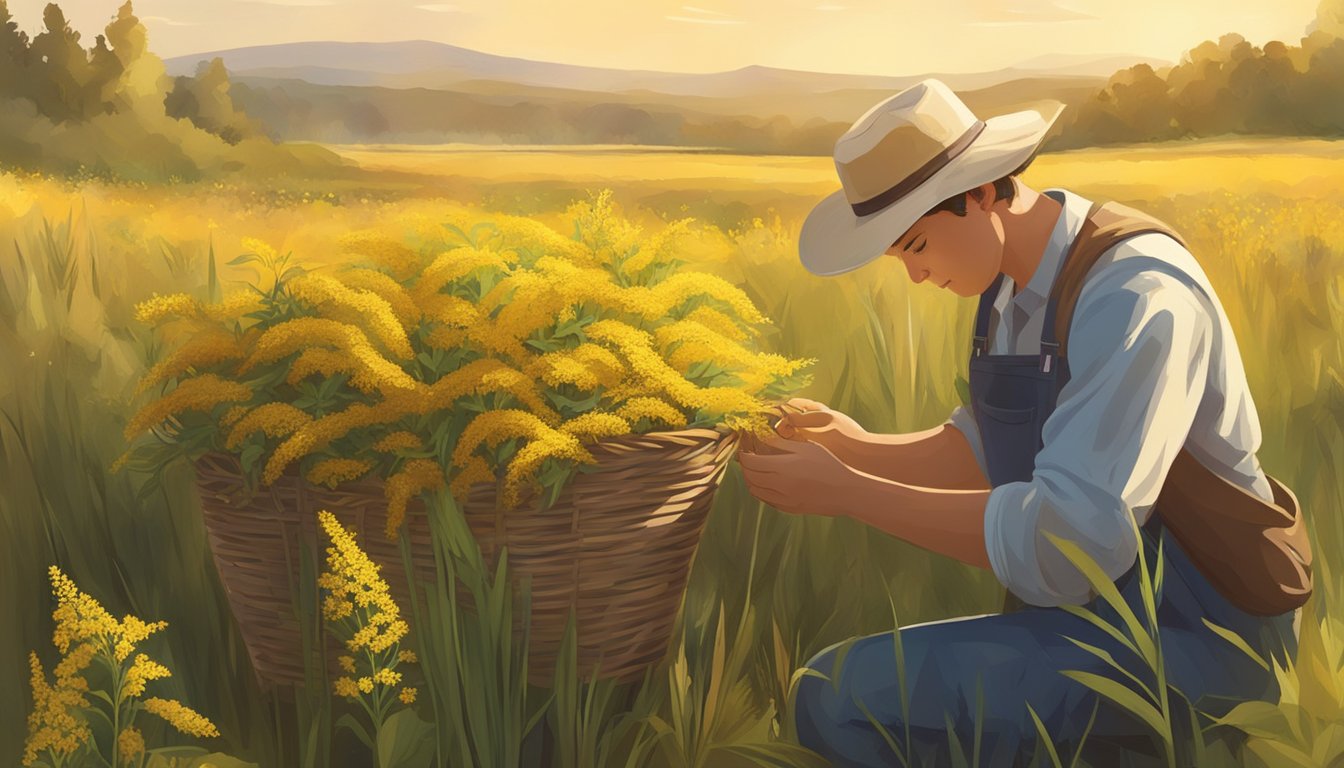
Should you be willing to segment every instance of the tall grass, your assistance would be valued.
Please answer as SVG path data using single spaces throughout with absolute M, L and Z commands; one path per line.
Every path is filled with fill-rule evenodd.
M 144 362 L 155 352 L 131 319 L 131 306 L 154 292 L 187 291 L 203 296 L 238 276 L 210 270 L 212 244 L 222 264 L 255 225 L 285 249 L 325 255 L 341 230 L 374 226 L 383 215 L 409 237 L 434 226 L 432 203 L 236 205 L 188 189 L 161 202 L 176 224 L 146 212 L 150 190 L 119 199 L 113 190 L 70 191 L 5 177 L 0 184 L 0 529 L 8 553 L 0 562 L 0 612 L 23 618 L 0 632 L 0 702 L 17 714 L 27 700 L 26 649 L 47 647 L 45 568 L 56 563 L 112 610 L 161 617 L 178 629 L 153 649 L 175 671 L 172 694 L 197 705 L 224 733 L 215 749 L 273 766 L 337 764 L 330 698 L 317 681 L 293 700 L 272 695 L 256 683 L 208 551 L 188 467 L 176 468 L 148 494 L 143 476 L 108 473 Z M 429 678 L 417 708 L 435 722 L 436 765 L 518 765 L 549 754 L 554 765 L 807 765 L 812 758 L 793 746 L 791 699 L 802 663 L 830 644 L 904 624 L 997 610 L 1003 591 L 991 574 L 941 558 L 848 520 L 785 516 L 753 501 L 733 467 L 714 502 L 667 658 L 644 682 L 620 686 L 579 678 L 564 654 L 550 690 L 528 688 L 522 644 L 506 631 L 505 611 L 526 611 L 523 595 L 509 595 L 507 573 L 473 569 L 474 556 L 448 509 L 435 518 L 440 572 L 408 615 Z M 1251 195 L 1123 200 L 1164 218 L 1185 233 L 1214 283 L 1237 334 L 1264 432 L 1260 461 L 1298 492 L 1316 545 L 1318 582 L 1294 666 L 1279 671 L 1283 702 L 1236 709 L 1219 728 L 1242 728 L 1252 734 L 1239 759 L 1249 765 L 1328 764 L 1344 755 L 1344 624 L 1339 605 L 1344 547 L 1344 212 L 1338 203 Z M 912 431 L 937 424 L 960 402 L 973 305 L 926 286 L 912 286 L 898 264 L 880 262 L 838 278 L 816 278 L 797 265 L 796 240 L 801 220 L 792 216 L 703 230 L 696 258 L 744 288 L 776 325 L 767 341 L 783 354 L 818 358 L 817 377 L 806 395 L 849 413 L 874 432 Z M 0 763 L 14 762 L 23 737 L 23 719 L 0 718 Z M 1176 753 L 1185 727 L 1171 704 L 1154 706 Z M 468 585 L 483 615 L 456 604 L 455 579 Z M 1068 765 L 1072 755 L 1042 751 L 1037 760 Z M 26 203 L 5 202 L 16 187 Z M 976 759 L 974 737 L 962 757 Z

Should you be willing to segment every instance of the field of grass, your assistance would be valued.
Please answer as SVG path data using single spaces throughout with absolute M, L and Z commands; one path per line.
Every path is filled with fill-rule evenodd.
M 222 735 L 204 746 L 268 766 L 299 765 L 313 719 L 310 703 L 267 696 L 257 685 L 210 558 L 188 468 L 175 471 L 153 494 L 141 495 L 143 478 L 107 470 L 125 447 L 121 432 L 136 403 L 135 383 L 155 351 L 149 332 L 134 321 L 132 306 L 158 292 L 206 292 L 212 250 L 224 286 L 250 278 L 245 266 L 223 266 L 256 237 L 308 264 L 339 259 L 342 236 L 371 230 L 418 243 L 460 207 L 533 216 L 564 231 L 564 208 L 592 188 L 611 187 L 627 216 L 652 231 L 671 219 L 694 216 L 701 225 L 683 257 L 740 285 L 776 324 L 767 345 L 785 355 L 818 358 L 814 384 L 803 393 L 852 415 L 873 432 L 906 432 L 939 424 L 959 401 L 954 381 L 965 373 L 973 303 L 927 286 L 912 286 L 900 265 L 885 259 L 838 278 L 814 278 L 797 264 L 796 240 L 809 205 L 837 187 L 830 159 L 732 156 L 707 153 L 382 151 L 343 147 L 340 152 L 376 170 L 369 178 L 268 187 L 242 185 L 118 186 L 0 174 L 0 515 L 7 556 L 0 559 L 0 615 L 23 617 L 0 632 L 0 763 L 13 764 L 21 751 L 29 700 L 26 654 L 33 649 L 52 663 L 46 568 L 54 562 L 116 614 L 169 621 L 151 648 L 175 674 L 157 685 L 214 720 Z M 1344 753 L 1344 610 L 1344 202 L 1344 167 L 1335 145 L 1323 142 L 1241 141 L 1042 155 L 1024 179 L 1037 188 L 1057 186 L 1142 207 L 1182 231 L 1207 269 L 1237 334 L 1264 432 L 1261 464 L 1295 490 L 1308 514 L 1317 551 L 1317 591 L 1303 625 L 1302 667 L 1280 709 L 1258 713 L 1245 765 L 1327 765 Z M 803 759 L 779 746 L 787 731 L 789 682 L 795 668 L 828 644 L 892 628 L 892 608 L 901 624 L 997 610 L 1003 592 L 992 575 L 926 553 L 849 520 L 785 516 L 752 500 L 732 467 L 718 496 L 696 559 L 675 641 L 648 685 L 564 689 L 547 706 L 556 765 L 626 765 L 641 719 L 665 726 L 640 764 L 675 766 L 794 765 Z M 521 722 L 489 723 L 494 744 L 521 740 Z M 536 739 L 494 753 L 536 760 Z M 547 691 L 519 691 L 529 706 L 514 711 L 532 712 Z M 147 728 L 145 741 L 162 744 L 174 737 Z M 497 679 L 487 667 L 477 685 Z

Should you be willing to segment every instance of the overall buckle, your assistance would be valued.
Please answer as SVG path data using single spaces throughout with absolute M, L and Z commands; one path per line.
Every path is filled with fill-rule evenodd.
M 1044 373 L 1050 373 L 1056 367 L 1055 363 L 1058 357 L 1059 343 L 1055 342 L 1041 341 L 1040 367 L 1040 371 Z

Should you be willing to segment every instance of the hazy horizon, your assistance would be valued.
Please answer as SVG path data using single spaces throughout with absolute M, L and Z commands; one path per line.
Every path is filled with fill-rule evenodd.
M 665 0 L 641 4 L 602 0 L 572 4 L 558 17 L 543 0 L 428 2 L 421 0 L 221 0 L 208 4 L 190 0 L 136 0 L 134 9 L 150 31 L 150 47 L 163 59 L 252 46 L 305 42 L 398 42 L 424 39 L 502 56 L 582 66 L 681 73 L 725 72 L 752 65 L 837 74 L 884 75 L 907 72 L 971 73 L 1002 69 L 1042 56 L 1137 56 L 1173 61 L 1201 41 L 1236 31 L 1258 46 L 1274 38 L 1294 45 L 1315 15 L 1317 0 L 1194 0 L 1178 5 L 1151 0 L 1016 0 L 1011 6 L 989 0 L 971 0 L 963 6 L 892 7 L 877 0 L 729 0 L 691 5 Z M 64 0 L 58 3 L 89 45 L 115 13 L 120 0 Z M 11 0 L 9 6 L 19 26 L 32 34 L 39 30 L 45 0 Z

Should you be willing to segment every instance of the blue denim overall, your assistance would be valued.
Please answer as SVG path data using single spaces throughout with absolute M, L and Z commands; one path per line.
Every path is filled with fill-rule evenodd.
M 881 729 L 914 765 L 952 765 L 953 741 L 970 762 L 978 727 L 980 766 L 1029 765 L 1039 746 L 1027 703 L 1041 720 L 1066 765 L 1086 732 L 1082 758 L 1094 766 L 1161 765 L 1157 743 L 1143 724 L 1061 672 L 1076 669 L 1135 687 L 1100 658 L 1068 638 L 1104 650 L 1153 689 L 1153 675 L 1141 661 L 1103 630 L 1059 607 L 1023 607 L 1008 612 L 924 623 L 899 630 L 905 670 L 903 697 L 892 631 L 830 645 L 806 664 L 832 680 L 807 675 L 800 681 L 794 713 L 800 743 L 828 758 L 836 767 L 902 766 Z M 1166 563 L 1156 614 L 1178 741 L 1191 730 L 1187 700 L 1202 712 L 1219 716 L 1243 699 L 1276 699 L 1275 679 L 1232 644 L 1207 629 L 1202 619 L 1238 632 L 1264 658 L 1296 654 L 1293 613 L 1267 618 L 1246 614 L 1217 592 L 1192 564 L 1154 510 L 1139 532 L 1150 572 L 1156 568 L 1160 538 Z M 971 406 L 980 432 L 991 486 L 1031 479 L 1044 425 L 1069 377 L 1067 362 L 1057 355 L 1054 299 L 1047 306 L 1039 354 L 988 354 L 990 310 L 1005 278 L 1001 275 L 980 298 L 969 375 Z M 1124 600 L 1143 621 L 1138 562 L 1115 582 Z M 1083 606 L 1117 627 L 1121 618 L 1099 597 Z M 1237 735 L 1226 727 L 1215 729 L 1231 742 Z

